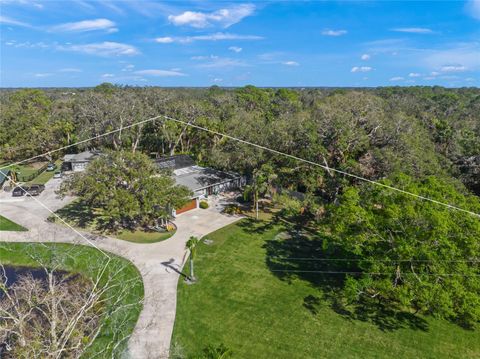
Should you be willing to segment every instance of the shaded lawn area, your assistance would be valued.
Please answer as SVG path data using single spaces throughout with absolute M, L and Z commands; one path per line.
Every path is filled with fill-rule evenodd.
M 4 217 L 0 215 L 0 231 L 27 231 L 27 229 Z
M 198 283 L 191 286 L 179 281 L 177 312 L 172 345 L 172 353 L 181 352 L 187 355 L 197 355 L 208 345 L 218 346 L 222 343 L 233 352 L 233 358 L 427 358 L 480 358 L 480 331 L 466 330 L 448 321 L 399 312 L 391 313 L 383 311 L 384 318 L 374 320 L 368 312 L 362 317 L 355 319 L 333 308 L 320 283 L 333 281 L 330 274 L 315 274 L 330 277 L 321 279 L 316 283 L 295 275 L 282 276 L 272 271 L 272 259 L 265 256 L 287 255 L 286 247 L 306 244 L 285 236 L 286 230 L 283 225 L 260 221 L 258 225 L 247 219 L 221 229 L 207 236 L 214 243 L 209 245 L 202 243 L 198 247 L 195 268 Z M 271 249 L 277 246 L 281 249 L 275 252 Z M 312 250 L 307 247 L 301 250 Z
M 121 298 L 119 303 L 113 303 L 117 298 L 116 293 L 106 293 L 111 299 L 106 302 L 106 314 L 103 320 L 104 326 L 98 336 L 82 358 L 92 358 L 94 353 L 104 352 L 98 358 L 121 357 L 121 353 L 127 348 L 128 337 L 132 332 L 142 308 L 142 302 L 144 294 L 143 283 L 140 274 L 133 264 L 126 260 L 111 254 L 112 260 L 107 267 L 104 274 L 105 278 L 110 275 L 119 283 L 123 285 L 128 282 L 130 286 L 127 296 Z M 59 269 L 72 273 L 77 273 L 89 278 L 94 277 L 105 264 L 106 257 L 98 250 L 87 246 L 55 243 L 44 244 L 36 243 L 0 243 L 0 263 L 4 265 L 27 267 L 33 268 L 38 267 L 38 261 L 48 262 L 55 258 L 56 263 L 62 263 Z M 114 339 L 118 343 L 118 347 L 114 352 L 112 346 L 106 345 Z
M 94 232 L 96 231 L 96 212 L 83 202 L 79 200 L 76 200 L 55 212 L 64 220 L 72 226 L 88 230 Z M 138 229 L 134 231 L 125 230 L 119 233 L 106 233 L 107 235 L 131 242 L 140 243 L 153 243 L 165 240 L 171 237 L 176 231 L 167 232 L 147 231 Z M 49 217 L 54 220 L 54 215 Z M 62 222 L 57 220 L 60 225 Z

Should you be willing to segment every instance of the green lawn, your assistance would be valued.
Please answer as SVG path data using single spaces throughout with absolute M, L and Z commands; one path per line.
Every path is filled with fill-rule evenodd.
M 116 283 L 128 289 L 125 296 L 119 296 L 117 288 L 107 293 L 106 310 L 107 314 L 103 320 L 104 326 L 88 351 L 84 354 L 82 358 L 92 358 L 93 354 L 105 350 L 98 358 L 123 357 L 120 353 L 126 349 L 128 336 L 133 330 L 142 307 L 143 291 L 143 284 L 139 273 L 133 264 L 124 259 L 110 254 L 112 258 L 104 273 L 104 278 L 111 276 Z M 59 269 L 74 273 L 78 273 L 90 278 L 96 275 L 105 264 L 105 257 L 100 251 L 87 246 L 64 244 L 14 243 L 0 243 L 0 263 L 6 265 L 36 267 L 39 260 L 48 263 L 55 259 L 55 263 L 62 263 Z M 119 344 L 117 349 L 113 352 L 112 346 L 108 344 L 113 340 Z M 120 303 L 115 303 L 116 299 Z M 36 257 L 38 260 L 31 259 Z
M 362 320 L 354 319 L 335 309 L 325 295 L 327 284 L 332 282 L 331 274 L 309 274 L 310 277 L 283 276 L 268 269 L 272 262 L 265 257 L 276 255 L 286 256 L 294 250 L 309 251 L 308 244 L 298 241 L 293 237 L 288 238 L 280 225 L 261 222 L 257 226 L 252 220 L 244 220 L 207 236 L 214 244 L 199 244 L 195 266 L 198 283 L 191 286 L 179 281 L 177 312 L 172 345 L 172 353 L 180 352 L 186 355 L 197 355 L 208 345 L 218 346 L 222 343 L 233 352 L 233 358 L 389 358 L 480 358 L 480 330 L 470 331 L 444 320 L 402 313 L 395 317 L 367 317 Z M 183 272 L 188 273 L 188 265 Z
M 0 215 L 0 231 L 27 231 L 27 229 L 19 225 Z
M 138 230 L 135 231 L 124 231 L 118 234 L 112 235 L 117 238 L 131 242 L 138 243 L 153 243 L 165 240 L 171 237 L 176 231 L 166 232 L 154 232 L 156 231 L 149 232 Z
M 28 182 L 28 184 L 44 184 L 50 180 L 53 176 L 55 172 L 60 170 L 60 168 L 62 161 L 58 160 L 54 162 L 56 163 L 57 167 L 58 168 L 53 171 L 46 171 L 46 170 L 32 180 L 33 181 Z

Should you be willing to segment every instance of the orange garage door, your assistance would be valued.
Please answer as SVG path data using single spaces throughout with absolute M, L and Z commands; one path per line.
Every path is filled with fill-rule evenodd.
M 181 208 L 176 210 L 176 214 L 180 214 L 182 213 L 196 208 L 196 199 L 193 199 L 184 206 Z

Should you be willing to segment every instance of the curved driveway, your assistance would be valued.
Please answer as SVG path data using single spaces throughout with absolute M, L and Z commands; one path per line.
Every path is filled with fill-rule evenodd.
M 129 342 L 129 357 L 136 359 L 153 359 L 168 358 L 170 344 L 175 317 L 177 285 L 186 252 L 185 243 L 191 235 L 200 237 L 236 221 L 241 218 L 237 216 L 229 216 L 219 213 L 225 204 L 219 201 L 206 210 L 198 209 L 181 214 L 175 221 L 178 228 L 174 236 L 164 241 L 151 244 L 137 244 L 107 237 L 93 241 L 97 247 L 128 259 L 138 268 L 142 276 L 145 291 L 144 306 Z M 0 214 L 29 229 L 29 232 L 0 232 L 0 241 L 31 242 L 63 242 L 90 245 L 83 238 L 67 227 L 49 223 L 45 221 L 51 213 L 32 198 L 22 198 L 18 200 L 11 197 L 10 193 L 0 193 Z M 70 202 L 72 198 L 59 199 L 53 192 L 60 182 L 53 180 L 46 184 L 46 190 L 37 199 L 51 210 L 57 210 Z M 95 237 L 84 232 L 87 238 Z

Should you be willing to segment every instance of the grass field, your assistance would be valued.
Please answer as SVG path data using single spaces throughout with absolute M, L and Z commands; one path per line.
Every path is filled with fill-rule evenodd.
M 281 275 L 270 270 L 267 255 L 287 255 L 286 248 L 303 250 L 304 244 L 286 236 L 282 225 L 263 222 L 257 225 L 252 220 L 244 220 L 207 236 L 214 244 L 199 244 L 195 266 L 198 283 L 191 286 L 179 281 L 177 312 L 171 352 L 186 355 L 197 355 L 208 345 L 216 346 L 223 344 L 233 352 L 233 358 L 256 358 L 260 359 L 281 358 L 449 358 L 480 358 L 480 331 L 466 330 L 445 320 L 400 313 L 393 317 L 353 319 L 332 307 L 326 296 L 321 283 L 328 282 L 329 278 L 318 278 L 324 274 L 315 274 L 317 278 L 310 278 Z
M 119 303 L 114 306 L 114 301 L 118 299 L 118 293 L 107 293 L 111 300 L 106 302 L 106 310 L 109 314 L 104 317 L 103 322 L 104 326 L 88 351 L 84 354 L 82 358 L 91 358 L 93 353 L 106 350 L 99 358 L 120 357 L 120 352 L 126 348 L 127 343 L 124 337 L 130 334 L 133 330 L 142 307 L 143 291 L 143 284 L 139 273 L 132 263 L 111 254 L 112 259 L 105 272 L 105 277 L 111 275 L 114 281 L 124 286 L 128 282 L 130 286 L 127 296 L 121 298 Z M 59 269 L 74 273 L 78 273 L 88 277 L 92 277 L 97 274 L 105 262 L 105 257 L 101 252 L 93 248 L 78 245 L 62 244 L 14 243 L 0 243 L 0 263 L 5 265 L 33 267 L 38 267 L 38 260 L 47 263 L 53 259 L 63 264 Z M 119 350 L 112 354 L 112 347 L 107 345 L 112 339 L 123 338 L 123 341 L 119 340 Z M 38 258 L 37 262 L 31 258 Z M 115 270 L 121 268 L 118 272 Z
M 0 215 L 0 231 L 27 231 L 27 229 L 19 225 Z

